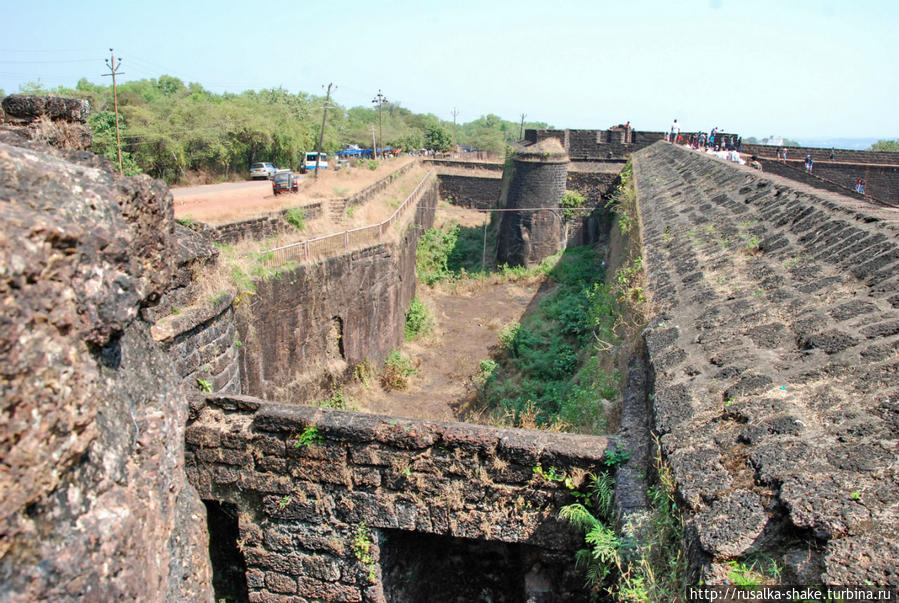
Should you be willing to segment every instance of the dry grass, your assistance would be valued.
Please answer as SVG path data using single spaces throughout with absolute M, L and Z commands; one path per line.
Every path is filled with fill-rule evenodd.
M 349 229 L 381 222 L 389 217 L 428 172 L 424 167 L 416 166 L 366 204 L 356 207 L 352 217 L 347 217 L 343 223 L 336 223 L 327 217 L 307 221 L 305 229 L 286 233 L 260 241 L 246 240 L 222 248 L 219 260 L 213 267 L 205 266 L 194 277 L 194 289 L 196 298 L 200 300 L 214 297 L 222 292 L 241 288 L 235 281 L 235 274 L 260 275 L 260 255 L 267 250 L 330 234 L 342 232 Z M 393 228 L 386 231 L 384 240 L 396 241 L 410 219 L 414 216 L 414 212 L 408 210 Z M 363 243 L 350 248 L 361 247 L 369 243 Z M 268 276 L 275 276 L 275 272 L 268 272 Z

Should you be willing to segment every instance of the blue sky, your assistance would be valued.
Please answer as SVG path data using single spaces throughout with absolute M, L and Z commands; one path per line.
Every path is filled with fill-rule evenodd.
M 793 138 L 856 137 L 899 138 L 899 3 L 895 0 L 626 0 L 581 2 L 517 0 L 513 2 L 455 0 L 441 2 L 328 0 L 321 3 L 269 0 L 263 2 L 189 1 L 17 2 L 3 9 L 5 21 L 0 47 L 0 88 L 11 94 L 23 83 L 39 79 L 45 86 L 73 86 L 81 76 L 101 83 L 110 45 L 123 60 L 124 80 L 173 75 L 217 92 L 274 87 L 319 94 L 329 81 L 337 85 L 335 100 L 345 106 L 368 105 L 377 91 L 411 109 L 449 119 L 455 106 L 463 123 L 490 112 L 517 122 L 521 114 L 562 128 L 603 128 L 630 120 L 637 129 L 664 130 L 676 116 L 685 130 L 719 128 L 759 137 L 771 134 Z

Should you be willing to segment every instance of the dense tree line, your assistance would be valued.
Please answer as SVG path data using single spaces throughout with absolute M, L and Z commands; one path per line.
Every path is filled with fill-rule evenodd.
M 281 88 L 218 94 L 206 90 L 197 83 L 186 84 L 177 78 L 164 75 L 156 79 L 131 81 L 118 86 L 119 126 L 123 142 L 123 162 L 128 173 L 144 172 L 170 182 L 179 181 L 189 172 L 203 172 L 227 178 L 234 174 L 245 175 L 253 161 L 270 161 L 282 166 L 298 167 L 305 152 L 316 150 L 321 126 L 323 98 L 301 92 L 294 94 Z M 383 107 L 383 145 L 411 150 L 428 149 L 447 151 L 454 143 L 486 151 L 502 151 L 508 143 L 519 140 L 520 125 L 491 114 L 457 126 L 434 115 L 413 113 L 396 102 Z M 90 125 L 94 132 L 94 151 L 114 159 L 116 155 L 112 88 L 81 79 L 74 89 L 62 87 L 50 91 L 37 84 L 22 86 L 21 93 L 47 93 L 85 98 L 91 102 Z M 322 146 L 329 154 L 353 144 L 366 148 L 372 147 L 372 128 L 378 133 L 378 113 L 376 108 L 362 107 L 344 108 L 338 105 L 329 113 Z M 526 122 L 525 128 L 548 128 L 548 123 Z

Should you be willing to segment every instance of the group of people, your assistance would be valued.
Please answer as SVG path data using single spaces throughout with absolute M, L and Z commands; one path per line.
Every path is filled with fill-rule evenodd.
M 859 178 L 856 183 L 855 187 L 855 191 L 861 194 L 865 194 L 865 183 L 863 179 Z
M 735 135 L 726 135 L 721 133 L 719 128 L 715 127 L 709 133 L 701 132 L 691 134 L 689 140 L 689 145 L 693 150 L 714 151 L 731 151 L 742 152 L 742 138 Z M 680 127 L 676 118 L 666 135 L 666 141 L 678 144 L 683 144 L 683 138 L 680 134 Z
M 742 152 L 742 138 L 735 135 L 722 135 L 717 127 L 711 130 L 710 133 L 701 132 L 691 135 L 690 140 L 690 145 L 694 150 L 698 150 L 733 151 Z

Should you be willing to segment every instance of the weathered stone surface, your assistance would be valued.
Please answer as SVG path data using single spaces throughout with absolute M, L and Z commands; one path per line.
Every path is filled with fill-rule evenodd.
M 736 490 L 716 502 L 696 516 L 696 527 L 701 546 L 716 558 L 733 558 L 745 552 L 762 532 L 768 520 L 759 498 L 755 493 L 743 490 Z
M 784 546 L 827 553 L 791 561 L 793 576 L 825 576 L 825 582 L 893 584 L 899 559 L 890 547 L 875 548 L 876 535 L 899 532 L 899 482 L 893 466 L 899 444 L 895 407 L 899 313 L 893 301 L 899 258 L 899 217 L 894 213 L 826 192 L 819 192 L 671 145 L 658 143 L 634 154 L 634 169 L 643 234 L 643 256 L 652 315 L 643 335 L 655 381 L 653 421 L 674 474 L 690 526 L 687 547 L 694 576 L 719 581 L 728 560 L 752 551 L 781 555 Z M 808 534 L 799 546 L 796 534 Z
M 6 96 L 2 101 L 4 120 L 0 122 L 0 133 L 17 135 L 24 139 L 43 144 L 49 144 L 61 149 L 87 150 L 91 148 L 93 134 L 85 124 L 90 110 L 88 100 L 65 98 L 51 96 L 17 95 Z M 4 139 L 8 144 L 12 141 Z
M 4 98 L 2 102 L 3 111 L 9 117 L 33 121 L 43 116 L 56 120 L 85 123 L 90 113 L 90 106 L 87 100 L 49 96 L 12 94 Z
M 295 579 L 297 595 L 331 601 L 356 600 L 381 587 L 381 569 L 373 552 L 371 565 L 363 566 L 356 556 L 360 525 L 370 530 L 374 551 L 378 530 L 397 529 L 463 538 L 527 544 L 536 551 L 562 555 L 566 566 L 582 543 L 575 530 L 558 520 L 558 508 L 574 500 L 560 476 L 581 477 L 585 471 L 599 471 L 616 442 L 605 438 L 388 417 L 253 400 L 247 396 L 207 395 L 207 406 L 198 410 L 186 433 L 192 479 L 203 496 L 237 503 L 242 523 L 249 518 L 264 535 L 245 551 L 248 568 L 265 574 L 265 581 L 251 584 L 252 593 L 291 593 Z M 298 436 L 314 425 L 317 441 L 300 444 Z
M 211 598 L 204 509 L 184 476 L 183 432 L 188 405 L 168 357 L 149 338 L 148 325 L 139 318 L 139 309 L 159 297 L 172 280 L 172 198 L 163 184 L 144 177 L 123 179 L 90 159 L 29 144 L 22 148 L 0 143 L 0 356 L 3 372 L 0 421 L 0 492 L 0 598 L 11 600 L 69 599 L 150 599 Z

